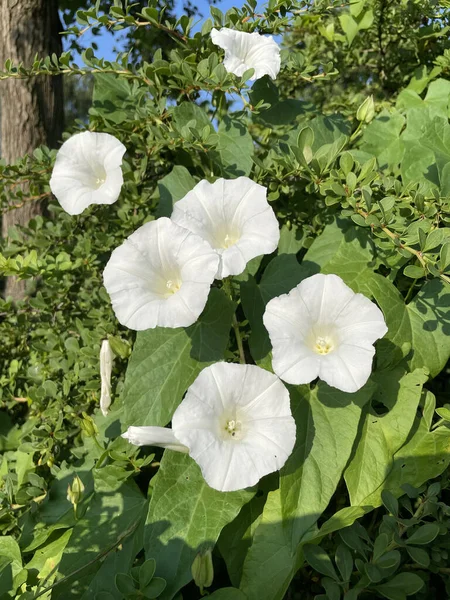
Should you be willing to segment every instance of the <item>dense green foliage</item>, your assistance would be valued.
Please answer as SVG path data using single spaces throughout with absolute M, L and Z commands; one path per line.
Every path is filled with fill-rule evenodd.
M 0 78 L 60 74 L 94 79 L 92 106 L 67 135 L 80 128 L 112 133 L 125 144 L 124 185 L 117 204 L 91 207 L 78 217 L 69 217 L 50 194 L 48 183 L 56 151 L 40 148 L 14 165 L 0 164 L 0 205 L 3 213 L 25 202 L 48 200 L 45 216 L 34 219 L 26 229 L 12 230 L 0 253 L 0 274 L 27 279 L 29 297 L 20 303 L 0 299 L 0 450 L 0 598 L 108 600 L 126 598 L 199 598 L 191 570 L 196 555 L 213 549 L 214 576 L 212 597 L 221 600 L 317 598 L 443 598 L 450 594 L 449 521 L 450 405 L 446 407 L 450 348 L 450 81 L 449 9 L 445 2 L 375 0 L 298 2 L 271 0 L 261 15 L 252 1 L 225 14 L 215 7 L 200 31 L 192 31 L 193 19 L 167 17 L 156 2 L 137 9 L 116 1 L 107 13 L 72 2 L 80 8 L 72 35 L 90 26 L 126 31 L 129 49 L 110 64 L 86 49 L 82 66 L 74 64 L 69 53 L 23 65 L 6 64 Z M 292 408 L 297 425 L 297 444 L 284 469 L 263 479 L 258 487 L 224 494 L 208 487 L 194 461 L 185 454 L 134 448 L 118 436 L 130 424 L 166 426 L 187 388 L 205 366 L 219 360 L 239 361 L 232 319 L 235 309 L 247 361 L 271 369 L 271 346 L 262 318 L 266 303 L 318 271 L 338 274 L 351 288 L 373 299 L 383 311 L 390 332 L 377 343 L 374 370 L 369 382 L 356 394 L 343 393 L 322 383 L 290 387 Z M 200 320 L 188 329 L 154 329 L 136 334 L 118 325 L 102 282 L 102 272 L 112 250 L 145 221 L 171 214 L 172 206 L 201 179 L 232 178 L 245 174 L 265 187 L 282 229 L 277 253 L 250 261 L 245 272 L 231 280 L 231 297 L 217 281 Z M 282 36 L 282 70 L 276 83 L 265 77 L 252 84 L 225 72 L 222 52 L 210 42 L 210 28 L 221 26 Z M 114 352 L 113 405 L 107 418 L 98 410 L 100 340 L 109 337 Z M 150 55 L 157 31 L 163 48 Z

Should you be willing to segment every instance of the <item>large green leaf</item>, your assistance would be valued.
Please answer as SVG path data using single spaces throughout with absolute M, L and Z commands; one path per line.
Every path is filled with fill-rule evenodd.
M 248 550 L 251 545 L 254 533 L 260 522 L 266 501 L 266 495 L 259 495 L 254 497 L 246 504 L 242 508 L 237 517 L 222 530 L 218 543 L 219 550 L 226 563 L 229 576 L 231 581 L 234 586 L 238 587 L 240 583 L 244 561 Z
M 147 503 L 136 485 L 127 482 L 117 490 L 96 492 L 89 504 L 86 513 L 77 521 L 69 541 L 63 553 L 58 571 L 60 576 L 67 577 L 84 566 L 82 571 L 57 587 L 51 595 L 55 600 L 59 598 L 63 599 L 80 598 L 89 586 L 92 579 L 101 566 L 101 558 L 128 536 L 132 535 L 144 518 Z
M 145 538 L 145 549 L 147 558 L 155 558 L 157 565 L 156 574 L 167 580 L 167 586 L 160 598 L 164 600 L 168 600 L 174 596 L 178 590 L 192 579 L 191 566 L 198 551 L 213 548 L 223 527 L 235 518 L 242 506 L 252 498 L 254 490 L 243 490 L 235 492 L 223 493 L 210 488 L 205 482 L 197 465 L 187 454 L 170 451 L 165 451 L 160 468 L 153 481 L 153 489 L 146 523 Z
M 171 172 L 159 181 L 158 185 L 160 200 L 157 211 L 157 217 L 165 216 L 166 217 L 170 217 L 172 213 L 174 203 L 182 198 L 197 184 L 186 168 L 182 166 L 174 166 Z
M 259 111 L 258 114 L 253 113 L 253 121 L 261 121 L 274 125 L 286 125 L 294 121 L 298 117 L 306 114 L 314 109 L 313 105 L 308 101 L 289 99 L 280 101 L 279 96 L 278 89 L 268 76 L 264 76 L 256 81 L 253 85 L 249 97 L 252 104 L 255 105 L 262 100 L 271 105 L 270 107 Z
M 91 114 L 98 115 L 115 124 L 121 124 L 134 118 L 138 105 L 145 95 L 145 91 L 141 88 L 135 88 L 124 78 L 119 78 L 115 74 L 101 73 L 96 73 L 94 76 L 95 80 L 93 94 Z
M 378 385 L 373 401 L 383 403 L 389 411 L 381 416 L 369 409 L 366 413 L 362 429 L 359 435 L 357 448 L 345 472 L 345 478 L 352 505 L 362 505 L 367 504 L 365 499 L 375 490 L 381 486 L 392 468 L 395 454 L 405 442 L 411 430 L 422 393 L 422 387 L 428 377 L 420 368 L 413 373 L 406 373 L 400 368 L 393 371 L 382 371 L 372 376 Z
M 443 117 L 436 114 L 436 109 L 431 107 L 412 109 L 407 113 L 407 126 L 402 138 L 405 145 L 405 153 L 401 168 L 403 183 L 428 182 L 430 187 L 437 186 L 441 191 L 442 195 L 447 195 L 450 191 L 450 127 L 447 117 Z
M 166 425 L 171 419 L 174 411 L 180 402 L 187 388 L 205 366 L 223 359 L 231 325 L 231 321 L 235 306 L 220 289 L 213 288 L 204 311 L 196 323 L 187 329 L 158 328 L 138 333 L 136 341 L 127 371 L 124 390 L 124 411 L 122 419 L 125 425 Z
M 450 428 L 443 426 L 431 430 L 435 406 L 435 396 L 427 390 L 423 403 L 421 416 L 416 417 L 412 430 L 414 433 L 407 442 L 398 451 L 394 456 L 393 466 L 382 487 L 366 498 L 366 503 L 373 506 L 378 506 L 381 502 L 381 489 L 387 489 L 397 497 L 403 495 L 402 484 L 407 483 L 415 487 L 419 487 L 425 482 L 438 476 L 446 469 L 450 462 Z
M 345 394 L 320 382 L 314 389 L 304 386 L 291 389 L 292 410 L 297 424 L 297 438 L 294 451 L 280 473 L 280 490 L 270 493 L 261 519 L 256 529 L 253 543 L 248 552 L 244 565 L 240 587 L 251 600 L 264 597 L 264 589 L 270 590 L 269 598 L 281 599 L 298 567 L 300 559 L 300 545 L 315 535 L 315 525 L 335 491 L 350 455 L 357 433 L 362 408 L 372 395 L 374 387 L 370 382 L 356 394 Z
M 267 499 L 261 519 L 255 531 L 252 544 L 244 561 L 240 588 L 249 600 L 260 600 L 265 597 L 274 600 L 281 600 L 293 576 L 300 565 L 290 545 L 288 529 L 283 523 L 281 508 L 280 490 L 274 490 L 268 494 Z
M 420 487 L 423 483 L 440 475 L 450 465 L 450 429 L 446 426 L 441 426 L 433 430 L 431 428 L 435 405 L 435 399 L 432 393 L 427 391 L 422 402 L 422 416 L 416 416 L 411 431 L 414 432 L 405 444 L 394 455 L 391 469 L 382 484 L 368 496 L 364 500 L 364 504 L 358 506 L 346 507 L 337 512 L 327 521 L 323 525 L 314 539 L 319 540 L 332 532 L 351 525 L 358 518 L 382 504 L 381 494 L 382 490 L 388 490 L 397 497 L 403 496 L 404 492 L 402 485 L 406 483 L 415 487 Z
M 404 117 L 399 112 L 384 110 L 367 126 L 361 139 L 360 146 L 362 150 L 376 157 L 379 165 L 381 169 L 388 168 L 392 170 L 396 168 L 400 163 L 403 157 L 404 151 L 404 145 L 400 135 L 406 121 Z
M 209 127 L 213 132 L 213 127 L 207 113 L 198 105 L 192 102 L 184 102 L 173 108 L 172 115 L 175 124 L 180 129 L 188 125 L 200 132 L 204 127 Z
M 252 138 L 247 129 L 241 122 L 236 119 L 226 117 L 219 123 L 218 134 L 218 143 L 216 149 L 221 166 L 225 177 L 232 177 L 245 176 L 249 175 L 253 164 L 252 158 L 254 150 Z
M 302 261 L 302 265 L 307 267 L 313 272 L 334 273 L 342 277 L 349 287 L 353 287 L 367 270 L 372 270 L 377 264 L 373 243 L 366 229 L 356 227 L 345 221 L 337 220 L 331 224 L 326 226 L 323 232 L 312 244 Z
M 437 279 L 426 282 L 415 298 L 406 307 L 412 330 L 412 357 L 409 364 L 411 369 L 425 367 L 429 370 L 432 377 L 436 376 L 444 367 L 450 357 L 450 286 Z
M 22 569 L 22 559 L 19 546 L 15 539 L 11 536 L 4 536 L 0 538 L 0 596 L 4 592 L 13 592 L 17 586 L 17 584 L 13 585 L 13 581 L 14 579 Z

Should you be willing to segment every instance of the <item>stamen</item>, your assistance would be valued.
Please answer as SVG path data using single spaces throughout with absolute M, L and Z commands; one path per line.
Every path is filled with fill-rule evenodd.
M 241 422 L 234 419 L 231 419 L 227 421 L 226 422 L 224 430 L 232 437 L 236 437 L 236 435 L 241 429 Z
M 170 279 L 166 281 L 166 287 L 170 293 L 174 294 L 180 290 L 181 286 L 181 282 L 178 280 L 175 281 Z
M 326 355 L 334 349 L 334 347 L 332 343 L 329 339 L 319 336 L 316 340 L 314 347 L 314 351 L 322 355 Z

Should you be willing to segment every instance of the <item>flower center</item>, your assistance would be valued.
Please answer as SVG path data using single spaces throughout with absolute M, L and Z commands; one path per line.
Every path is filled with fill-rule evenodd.
M 241 422 L 235 419 L 230 419 L 226 421 L 225 428 L 225 432 L 229 435 L 225 437 L 229 436 L 236 439 L 236 435 L 241 431 L 242 427 Z
M 318 336 L 315 341 L 313 348 L 315 352 L 322 355 L 326 355 L 334 350 L 334 345 L 332 341 L 328 338 L 320 336 Z
M 93 169 L 93 173 L 91 185 L 92 189 L 96 190 L 104 184 L 107 176 L 106 171 L 104 167 L 100 165 L 96 165 Z
M 223 222 L 218 224 L 213 233 L 211 239 L 211 244 L 215 249 L 220 250 L 225 250 L 229 248 L 235 244 L 239 241 L 241 237 L 241 233 L 237 227 L 229 223 Z
M 227 234 L 224 239 L 223 242 L 222 247 L 224 248 L 228 248 L 232 246 L 237 242 L 239 238 Z
M 177 280 L 168 279 L 166 283 L 167 293 L 168 295 L 174 294 L 180 290 L 182 283 L 181 281 L 177 279 Z

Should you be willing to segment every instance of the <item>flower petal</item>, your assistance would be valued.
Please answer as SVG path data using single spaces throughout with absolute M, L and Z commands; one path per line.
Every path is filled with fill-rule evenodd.
M 274 213 L 266 198 L 267 189 L 246 177 L 240 177 L 234 180 L 219 179 L 212 184 L 205 180 L 196 185 L 184 198 L 175 203 L 171 218 L 175 222 L 205 239 L 220 255 L 220 264 L 216 277 L 221 279 L 230 275 L 236 275 L 243 272 L 248 261 L 259 255 L 273 252 L 277 247 L 279 239 L 279 225 Z
M 186 327 L 194 323 L 204 309 L 218 263 L 218 256 L 204 240 L 179 226 L 166 217 L 145 224 L 137 230 L 119 247 L 114 250 L 103 274 L 104 284 L 111 298 L 114 311 L 120 323 L 132 329 L 143 330 L 156 327 Z
M 311 326 L 311 318 L 309 313 L 302 304 L 298 288 L 294 288 L 291 292 L 274 298 L 268 302 L 263 318 L 264 325 L 268 331 L 273 348 L 272 355 L 272 365 L 276 374 L 285 381 L 292 384 L 300 384 L 309 383 L 319 376 L 319 356 L 306 345 L 306 336 Z
M 364 386 L 371 374 L 373 357 L 375 353 L 375 349 L 372 345 L 365 347 L 343 344 L 335 351 L 325 356 L 321 357 L 319 372 L 319 377 L 331 386 L 348 393 L 354 393 Z
M 364 385 L 370 375 L 374 351 L 373 344 L 388 331 L 383 314 L 375 304 L 361 294 L 356 294 L 336 275 L 317 274 L 304 280 L 288 294 L 272 299 L 267 305 L 263 319 L 273 346 L 273 369 L 284 380 L 292 384 L 308 383 L 318 376 L 331 385 L 347 392 L 354 392 Z
M 250 79 L 255 80 L 260 78 L 267 74 L 273 79 L 277 77 L 281 64 L 279 47 L 271 36 L 263 36 L 256 32 L 248 33 L 227 28 L 222 28 L 219 32 L 216 28 L 211 30 L 211 38 L 213 43 L 225 50 L 224 66 L 227 71 L 241 77 L 248 69 L 252 68 L 256 71 Z
M 200 466 L 208 485 L 221 491 L 232 491 L 254 485 L 261 477 L 282 467 L 292 451 L 295 441 L 295 425 L 290 409 L 289 394 L 278 377 L 256 366 L 225 363 L 217 363 L 203 370 L 188 390 L 185 398 L 175 412 L 172 421 L 173 430 L 178 440 L 189 448 L 189 453 Z M 224 431 L 224 424 L 234 418 L 240 427 L 236 439 Z
M 189 450 L 186 447 L 179 443 L 172 430 L 168 428 L 151 426 L 141 426 L 139 427 L 131 426 L 121 436 L 132 444 L 138 446 L 144 446 L 144 445 L 161 447 L 182 452 L 186 452 Z
M 122 158 L 127 149 L 120 141 L 110 134 L 86 131 L 75 135 L 65 142 L 58 151 L 50 182 L 50 188 L 65 211 L 72 215 L 81 214 L 90 204 L 112 204 L 118 199 L 123 182 L 123 177 L 121 168 Z

